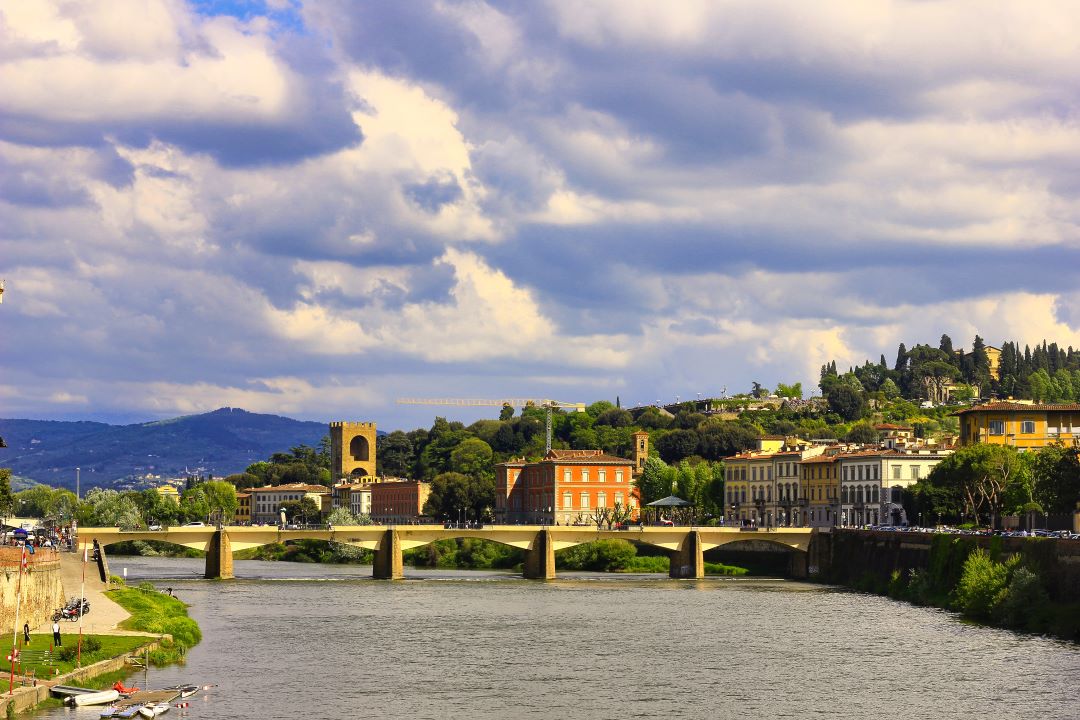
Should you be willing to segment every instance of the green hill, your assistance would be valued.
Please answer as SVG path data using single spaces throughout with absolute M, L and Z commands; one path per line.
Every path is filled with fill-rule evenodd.
M 208 413 L 134 425 L 111 425 L 103 423 L 0 419 L 0 435 L 9 447 L 0 450 L 0 466 L 10 467 L 16 477 L 74 490 L 76 466 L 81 467 L 81 486 L 84 491 L 94 486 L 117 487 L 131 484 L 131 477 L 152 474 L 170 478 L 195 473 L 223 476 L 241 471 L 253 462 L 264 460 L 272 454 L 302 444 L 316 447 L 328 431 L 326 423 L 300 421 L 274 415 L 252 413 L 236 408 L 224 408 Z

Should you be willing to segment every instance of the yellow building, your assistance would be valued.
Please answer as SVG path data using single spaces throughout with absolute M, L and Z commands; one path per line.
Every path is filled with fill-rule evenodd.
M 180 494 L 176 487 L 169 485 L 163 485 L 155 488 L 156 491 L 161 499 L 167 499 L 179 505 L 180 498 Z
M 238 504 L 237 510 L 234 517 L 234 523 L 242 525 L 246 525 L 251 523 L 251 506 L 252 494 L 245 492 L 238 492 L 236 496 Z
M 830 453 L 814 457 L 805 458 L 800 462 L 800 467 L 804 492 L 804 509 L 803 524 L 810 527 L 830 527 L 837 524 L 837 514 L 839 506 L 839 474 L 835 454 Z
M 1040 448 L 1052 444 L 1080 445 L 1080 404 L 1029 404 L 1013 402 L 993 402 L 969 408 L 953 413 L 960 421 L 960 446 L 966 446 L 978 443 L 1006 445 L 1022 449 Z

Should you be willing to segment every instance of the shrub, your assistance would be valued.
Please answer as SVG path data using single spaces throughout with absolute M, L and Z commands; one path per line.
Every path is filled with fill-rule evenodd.
M 1002 602 L 1012 572 L 1019 564 L 1019 556 L 1015 555 L 1004 563 L 995 563 L 985 550 L 977 549 L 970 553 L 964 564 L 961 578 L 953 593 L 953 603 L 956 609 L 968 617 L 982 621 L 990 620 L 993 612 L 998 603 Z
M 109 580 L 109 584 L 115 586 L 119 587 L 123 587 L 127 584 L 123 577 L 115 575 L 110 575 Z
M 998 598 L 994 610 L 995 617 L 998 621 L 1011 628 L 1022 628 L 1028 626 L 1030 620 L 1041 612 L 1048 602 L 1048 597 L 1037 574 L 1026 567 L 1018 567 L 1014 571 L 1007 587 Z

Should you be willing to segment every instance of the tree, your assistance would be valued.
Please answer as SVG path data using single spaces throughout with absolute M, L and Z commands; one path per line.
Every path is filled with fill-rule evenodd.
M 914 371 L 916 376 L 923 385 L 925 392 L 925 397 L 933 403 L 943 403 L 948 397 L 948 386 L 957 376 L 959 372 L 953 365 L 942 360 L 933 360 L 919 364 Z
M 633 425 L 633 417 L 628 411 L 613 407 L 600 413 L 595 419 L 595 425 L 605 425 L 615 427 L 629 427 Z
M 675 430 L 660 437 L 656 442 L 657 450 L 663 460 L 669 463 L 676 462 L 696 453 L 699 445 L 699 437 L 697 432 L 693 430 Z
M 382 476 L 400 477 L 408 477 L 415 462 L 415 455 L 412 441 L 406 433 L 396 430 L 384 436 L 378 437 L 376 442 L 378 471 Z
M 900 397 L 900 390 L 891 378 L 887 378 L 882 384 L 879 389 L 886 400 L 893 400 Z
M 118 527 L 125 530 L 135 529 L 142 522 L 139 509 L 133 498 L 134 493 L 120 493 L 115 490 L 96 488 L 86 494 L 85 499 L 78 511 L 80 524 L 101 527 Z
M 297 500 L 290 500 L 282 502 L 280 506 L 285 512 L 287 522 L 293 523 L 298 522 L 306 524 L 318 522 L 321 515 L 321 510 L 311 496 L 305 496 Z
M 494 505 L 495 497 L 494 479 L 487 477 L 475 477 L 456 472 L 447 472 L 436 476 L 431 483 L 431 492 L 424 508 L 424 514 L 436 518 L 451 518 L 458 517 L 459 511 L 465 511 L 476 519 L 483 519 Z
M 755 380 L 752 384 L 751 396 L 757 398 L 763 398 L 769 396 L 769 390 L 756 381 Z
M 13 514 L 15 499 L 11 489 L 11 479 L 12 473 L 10 468 L 0 468 L 0 520 L 5 520 Z
M 717 461 L 756 446 L 760 433 L 752 427 L 731 421 L 709 421 L 699 429 L 700 442 L 699 447 L 700 454 L 706 459 Z
M 1067 448 L 1059 444 L 1054 444 L 1040 449 L 1035 455 L 1032 471 L 1033 487 L 1033 498 L 1047 513 L 1065 513 L 1073 511 L 1080 500 L 1080 461 L 1077 448 Z
M 861 391 L 854 389 L 851 385 L 842 383 L 833 387 L 827 398 L 830 409 L 835 412 L 847 421 L 859 420 L 865 412 L 866 404 Z
M 500 409 L 499 420 L 504 422 L 511 420 L 514 416 L 515 410 L 513 406 L 506 404 Z
M 776 394 L 781 397 L 793 399 L 801 399 L 803 396 L 803 392 L 801 382 L 797 382 L 792 385 L 788 385 L 781 383 L 777 386 Z
M 238 507 L 238 501 L 236 495 L 236 488 L 230 483 L 223 481 L 207 481 L 198 485 L 192 492 L 201 494 L 205 501 L 208 513 L 218 515 L 223 523 L 230 523 Z
M 651 457 L 646 460 L 641 474 L 635 481 L 643 505 L 671 495 L 673 490 L 673 480 L 671 470 L 668 465 L 658 458 Z
M 464 440 L 453 449 L 450 454 L 450 462 L 452 471 L 476 477 L 484 477 L 492 475 L 493 470 L 492 466 L 493 450 L 487 443 L 478 438 L 469 438 Z
M 872 444 L 877 443 L 880 439 L 880 434 L 869 423 L 861 422 L 852 426 L 851 430 L 844 436 L 844 440 L 848 442 L 862 444 Z

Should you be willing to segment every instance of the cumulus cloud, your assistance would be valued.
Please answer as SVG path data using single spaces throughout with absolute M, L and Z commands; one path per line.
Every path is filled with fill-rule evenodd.
M 5 414 L 142 419 L 229 405 L 323 419 L 329 414 L 421 423 L 431 412 L 393 407 L 393 395 L 537 395 L 589 401 L 618 392 L 627 403 L 799 380 L 811 387 L 824 361 L 852 364 L 948 333 L 956 342 L 1049 339 L 1079 347 L 1080 223 L 1078 6 L 1064 0 L 1032 7 L 1001 1 L 832 0 L 805 6 L 770 0 L 549 2 L 504 6 L 479 0 L 357 4 L 340 0 L 227 4 L 158 0 L 112 0 L 90 6 L 57 1 L 6 4 L 0 11 L 0 267 L 8 288 L 2 310 Z

